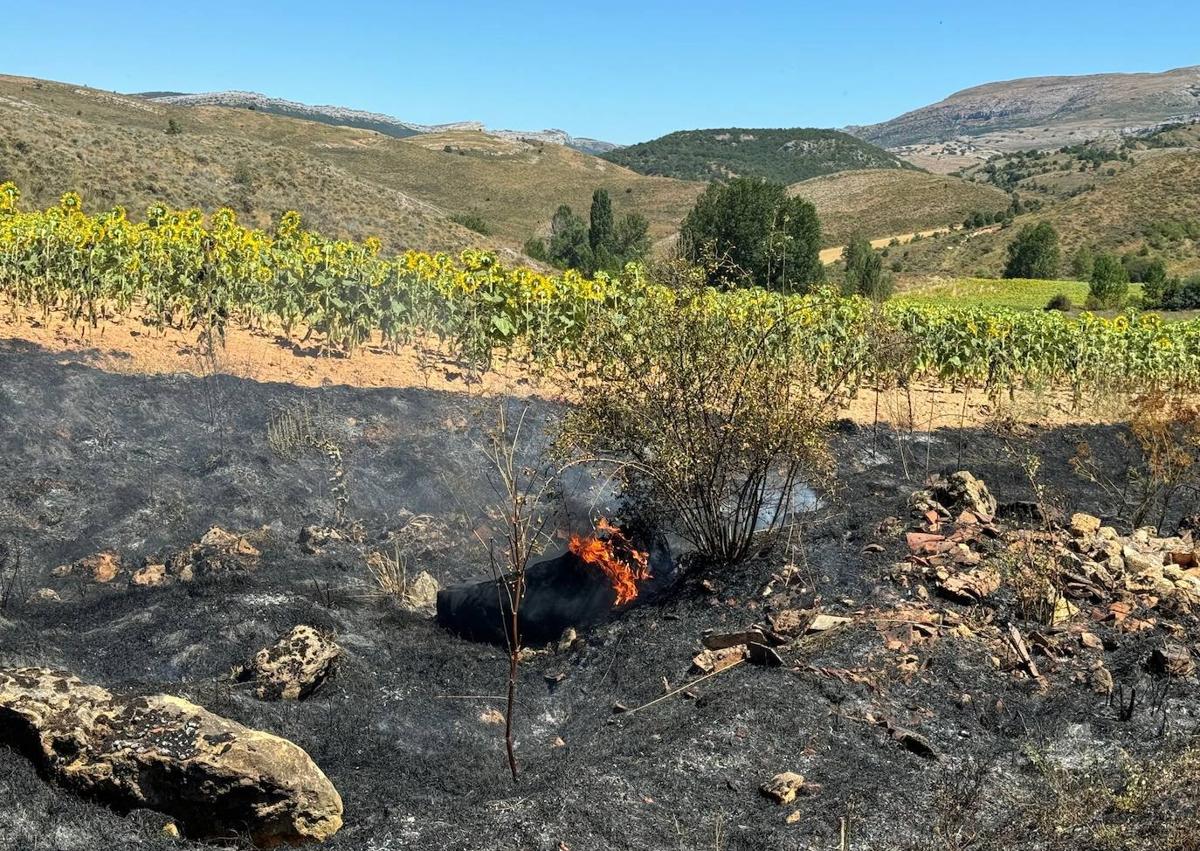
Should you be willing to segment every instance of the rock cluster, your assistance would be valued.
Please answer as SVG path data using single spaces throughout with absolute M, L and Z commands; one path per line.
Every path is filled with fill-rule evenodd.
M 322 841 L 333 835 L 342 825 L 343 802 L 332 784 L 303 750 L 285 739 L 244 727 L 179 698 L 165 695 L 122 697 L 63 672 L 41 668 L 0 668 L 0 737 L 34 759 L 43 773 L 66 788 L 119 809 L 150 808 L 170 816 L 190 835 L 200 837 L 249 835 L 259 847 Z
M 1200 604 L 1200 547 L 1191 529 L 1166 538 L 1149 526 L 1124 535 L 1095 516 L 1077 512 L 1061 527 L 1045 524 L 1040 529 L 1003 529 L 990 519 L 998 509 L 985 484 L 968 473 L 959 473 L 913 494 L 910 503 L 917 522 L 904 533 L 908 556 L 896 572 L 908 582 L 915 573 L 927 581 L 939 596 L 956 603 L 974 605 L 994 597 L 1003 588 L 1024 608 L 1028 619 L 1036 620 L 1031 652 L 1017 627 L 996 633 L 1016 667 L 1037 679 L 1039 674 L 1033 651 L 1060 658 L 1068 635 L 1083 650 L 1103 651 L 1103 643 L 1084 624 L 1106 624 L 1118 633 L 1137 633 L 1159 627 L 1164 616 L 1192 615 Z M 1188 677 L 1196 671 L 1190 647 L 1167 641 L 1145 662 L 1148 670 L 1161 676 Z M 1091 669 L 1086 678 L 1097 691 L 1112 691 L 1111 676 L 1101 667 Z M 1177 623 L 1167 633 L 1180 633 Z
M 52 570 L 52 577 L 113 587 L 125 585 L 144 588 L 161 586 L 174 582 L 191 582 L 197 579 L 252 571 L 257 568 L 262 552 L 251 542 L 249 534 L 233 533 L 214 525 L 197 541 L 176 552 L 146 558 L 140 567 L 133 569 L 126 564 L 121 554 L 113 550 L 103 550 Z M 62 596 L 55 588 L 42 588 L 34 592 L 31 602 L 58 602 Z

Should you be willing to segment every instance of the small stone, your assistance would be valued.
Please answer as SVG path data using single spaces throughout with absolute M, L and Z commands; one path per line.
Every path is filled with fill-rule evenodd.
M 1089 671 L 1089 683 L 1093 691 L 1098 694 L 1106 695 L 1111 694 L 1114 688 L 1114 681 L 1112 675 L 1102 664 L 1099 664 Z
M 341 651 L 331 636 L 310 626 L 300 625 L 283 635 L 273 646 L 260 650 L 239 675 L 239 681 L 257 681 L 255 694 L 261 700 L 303 700 L 319 688 L 333 672 Z
M 1070 532 L 1077 538 L 1084 538 L 1089 537 L 1098 533 L 1101 527 L 1101 522 L 1099 518 L 1089 514 L 1080 512 L 1072 515 L 1069 525 Z
M 121 556 L 113 550 L 105 550 L 98 553 L 82 558 L 70 565 L 58 566 L 52 573 L 57 577 L 63 577 L 71 575 L 83 575 L 97 583 L 107 584 L 113 581 L 121 572 L 122 567 Z
M 1090 649 L 1103 650 L 1103 641 L 1094 633 L 1086 631 L 1079 634 L 1080 642 L 1082 646 Z
M 847 617 L 824 614 L 818 614 L 807 627 L 806 633 L 817 633 L 827 631 L 851 622 L 851 618 Z
M 784 772 L 775 775 L 760 787 L 762 794 L 779 804 L 788 804 L 794 801 L 804 786 L 805 780 L 803 776 L 792 772 Z
M 1059 596 L 1055 601 L 1054 608 L 1051 618 L 1051 626 L 1057 626 L 1068 622 L 1078 615 L 1079 609 L 1064 597 Z
M 561 737 L 556 737 L 552 742 L 552 748 L 561 748 L 566 746 L 565 740 Z
M 772 629 L 781 635 L 791 637 L 797 636 L 803 632 L 811 617 L 811 612 L 796 609 L 786 609 L 775 613 L 769 618 Z
M 156 587 L 164 584 L 167 578 L 166 570 L 166 566 L 162 564 L 148 564 L 133 573 L 130 580 L 133 585 L 144 587 Z
M 753 643 L 763 643 L 767 640 L 761 630 L 754 629 L 732 633 L 716 633 L 707 635 L 702 638 L 702 643 L 708 650 L 720 650 Z
M 1130 546 L 1126 546 L 1123 551 L 1126 571 L 1139 577 L 1149 577 L 1160 578 L 1163 574 L 1164 564 L 1161 552 L 1150 556 Z
M 576 631 L 573 627 L 568 627 L 563 633 L 558 642 L 557 646 L 558 652 L 565 652 L 572 649 L 578 639 L 578 635 Z
M 794 824 L 799 822 L 802 818 L 802 810 L 793 810 L 785 819 L 786 824 Z
M 29 599 L 31 603 L 62 603 L 61 596 L 53 589 L 43 587 L 33 592 Z
M 180 838 L 180 830 L 174 822 L 168 822 L 162 827 L 161 834 L 166 838 L 176 840 Z
M 505 716 L 501 711 L 493 707 L 489 707 L 479 714 L 479 720 L 484 723 L 495 725 L 505 725 Z
M 740 662 L 747 657 L 747 649 L 745 645 L 738 646 L 717 650 L 711 650 L 705 649 L 695 656 L 692 661 L 693 668 L 697 673 L 708 674 L 722 670 Z
M 937 575 L 937 590 L 941 595 L 957 602 L 968 604 L 976 603 L 986 598 L 999 589 L 1001 582 L 1000 574 L 995 568 L 988 566 L 969 571 L 953 572 L 946 570 L 939 571 Z

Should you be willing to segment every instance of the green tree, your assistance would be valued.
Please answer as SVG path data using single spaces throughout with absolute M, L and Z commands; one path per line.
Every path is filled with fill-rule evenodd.
M 1049 222 L 1040 222 L 1035 225 L 1027 225 L 1022 228 L 1008 247 L 1008 258 L 1004 273 L 1004 278 L 1043 279 L 1053 279 L 1058 273 L 1060 262 L 1060 252 L 1057 232 Z
M 844 295 L 858 294 L 880 301 L 885 300 L 891 296 L 894 286 L 891 276 L 883 270 L 883 257 L 873 249 L 868 240 L 860 235 L 854 235 L 843 250 L 842 259 L 845 264 L 845 274 L 842 289 Z
M 592 251 L 597 257 L 604 252 L 611 252 L 613 243 L 614 229 L 614 219 L 611 201 L 609 194 L 606 189 L 596 189 L 593 194 L 590 212 L 590 224 L 588 233 L 589 243 Z
M 789 198 L 783 185 L 756 178 L 736 178 L 726 183 L 711 183 L 682 223 L 679 245 L 683 256 L 695 263 L 712 254 L 721 264 L 710 272 L 710 283 L 721 283 L 731 276 L 740 284 L 758 285 L 789 292 L 802 292 L 823 279 L 824 270 L 819 258 L 820 226 L 814 206 L 801 198 Z
M 182 133 L 182 129 L 178 123 L 174 118 L 169 118 L 166 130 L 165 131 L 167 135 L 178 135 Z
M 1085 281 L 1090 280 L 1095 259 L 1093 250 L 1090 246 L 1085 245 L 1078 248 L 1072 257 L 1070 265 L 1072 275 L 1074 280 Z
M 573 268 L 588 272 L 592 270 L 593 257 L 589 243 L 587 226 L 581 217 L 575 215 L 569 206 L 565 204 L 558 207 L 551 221 L 551 235 L 547 251 L 549 262 L 563 268 Z
M 1143 301 L 1147 306 L 1156 307 L 1162 306 L 1167 297 L 1170 284 L 1165 265 L 1160 258 L 1155 258 L 1147 267 L 1143 275 Z
M 1128 271 L 1117 256 L 1104 252 L 1095 258 L 1090 282 L 1088 303 L 1090 307 L 1101 309 L 1109 309 L 1121 307 L 1127 295 L 1130 281 Z
M 643 215 L 636 213 L 627 213 L 618 220 L 613 230 L 613 251 L 620 266 L 630 262 L 637 262 L 643 260 L 650 250 L 649 222 Z

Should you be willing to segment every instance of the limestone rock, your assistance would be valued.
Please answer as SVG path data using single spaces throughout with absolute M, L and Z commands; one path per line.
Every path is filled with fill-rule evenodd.
M 807 793 L 805 778 L 801 775 L 791 772 L 783 772 L 776 775 L 759 787 L 762 794 L 779 804 L 788 804 L 794 801 L 799 794 Z
M 160 586 L 166 583 L 168 579 L 166 572 L 166 566 L 162 564 L 148 564 L 133 573 L 130 580 L 133 585 L 145 587 L 155 587 Z
M 257 568 L 261 553 L 249 540 L 246 535 L 235 534 L 214 526 L 196 542 L 166 560 L 166 567 L 171 576 L 187 583 L 197 578 L 237 573 L 247 573 Z
M 1195 669 L 1195 665 L 1188 647 L 1173 643 L 1168 643 L 1153 650 L 1149 663 L 1149 667 L 1152 672 L 1159 675 L 1180 678 L 1191 676 Z
M 259 848 L 326 840 L 341 827 L 343 806 L 336 789 L 302 749 L 284 739 L 245 727 L 179 698 L 163 695 L 127 698 L 83 682 L 69 673 L 41 668 L 0 668 L 0 737 L 19 744 L 46 776 L 75 792 L 122 810 L 150 808 L 172 817 L 188 835 L 200 837 L 250 836 Z
M 319 688 L 333 671 L 341 650 L 331 637 L 310 626 L 300 625 L 285 634 L 272 646 L 258 651 L 251 663 L 240 671 L 239 680 L 256 682 L 255 695 L 264 700 L 303 700 Z
M 1112 675 L 1103 664 L 1098 663 L 1089 671 L 1088 681 L 1091 688 L 1095 693 L 1105 695 L 1111 694 L 1114 688 L 1114 681 Z
M 53 575 L 60 577 L 71 576 L 84 578 L 100 584 L 109 584 L 122 572 L 122 560 L 120 554 L 113 550 L 105 550 L 82 558 L 72 564 L 59 566 L 53 571 Z
M 693 669 L 696 673 L 707 674 L 719 671 L 741 662 L 746 658 L 748 652 L 746 646 L 741 645 L 718 650 L 705 649 L 695 656 L 692 661 Z
M 58 592 L 53 589 L 46 587 L 36 589 L 29 598 L 29 603 L 61 603 L 62 599 Z
M 934 496 L 940 504 L 948 509 L 966 509 L 985 521 L 990 521 L 995 515 L 998 503 L 983 481 L 967 471 L 959 471 L 934 483 L 931 489 Z
M 1101 527 L 1101 523 L 1100 519 L 1092 515 L 1080 512 L 1072 515 L 1070 522 L 1069 528 L 1072 534 L 1079 538 L 1086 538 L 1097 534 Z
M 994 567 L 986 566 L 970 571 L 958 572 L 942 569 L 936 573 L 937 590 L 941 595 L 965 604 L 974 604 L 988 597 L 999 589 L 1001 582 L 1000 574 Z
M 431 613 L 436 609 L 437 596 L 440 588 L 438 581 L 427 571 L 421 571 L 406 585 L 402 601 L 403 607 L 416 611 L 425 611 Z

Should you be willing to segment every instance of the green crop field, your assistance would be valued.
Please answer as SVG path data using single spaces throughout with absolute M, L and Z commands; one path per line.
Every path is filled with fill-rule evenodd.
M 1082 307 L 1087 299 L 1089 286 L 1087 282 L 1071 280 L 1046 280 L 967 278 L 944 279 L 936 278 L 914 284 L 895 295 L 899 302 L 951 304 L 955 305 L 1036 310 L 1044 309 L 1051 298 L 1064 293 L 1075 307 Z M 1131 300 L 1135 300 L 1141 295 L 1141 285 L 1131 283 L 1129 292 Z

